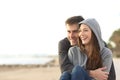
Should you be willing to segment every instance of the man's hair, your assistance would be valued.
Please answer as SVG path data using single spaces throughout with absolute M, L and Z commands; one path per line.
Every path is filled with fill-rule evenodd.
M 70 24 L 68 25 L 77 24 L 80 22 L 84 20 L 85 19 L 81 16 L 73 16 L 69 18 L 65 21 L 65 24 Z

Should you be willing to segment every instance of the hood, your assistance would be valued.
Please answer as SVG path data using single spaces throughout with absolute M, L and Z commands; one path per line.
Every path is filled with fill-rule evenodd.
M 93 18 L 89 18 L 89 19 L 84 20 L 79 23 L 79 25 L 82 24 L 86 24 L 89 28 L 90 26 L 90 28 L 93 32 L 97 38 L 100 48 L 100 52 L 104 47 L 105 45 L 103 40 L 102 39 L 101 34 L 101 30 L 99 25 L 97 21 Z

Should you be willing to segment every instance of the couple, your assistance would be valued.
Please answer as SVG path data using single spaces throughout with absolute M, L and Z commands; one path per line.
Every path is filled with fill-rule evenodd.
M 68 33 L 68 37 L 64 39 L 59 42 L 59 61 L 62 74 L 60 78 L 60 80 L 116 80 L 115 72 L 114 67 L 114 65 L 112 59 L 112 54 L 111 50 L 106 47 L 105 48 L 105 43 L 102 39 L 101 36 L 101 32 L 100 27 L 98 23 L 95 19 L 91 18 L 84 20 L 85 19 L 81 16 L 74 16 L 69 18 L 65 21 L 67 32 Z

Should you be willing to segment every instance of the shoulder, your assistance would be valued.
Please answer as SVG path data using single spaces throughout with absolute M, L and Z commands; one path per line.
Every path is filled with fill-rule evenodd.
M 73 46 L 70 48 L 71 50 L 78 49 L 80 48 L 77 46 Z
M 59 47 L 71 47 L 69 40 L 67 38 L 67 37 L 63 39 L 58 42 Z
M 59 41 L 58 45 L 58 49 L 59 53 L 67 53 L 69 49 L 71 46 L 69 40 L 67 38 L 67 37 Z
M 112 54 L 112 52 L 109 48 L 105 47 L 104 47 L 101 52 L 103 53 Z
M 70 47 L 68 51 L 68 55 L 75 56 L 79 54 L 80 54 L 80 50 L 79 47 L 75 46 L 71 47 Z
M 101 52 L 102 57 L 107 57 L 108 55 L 108 57 L 112 56 L 112 52 L 109 48 L 105 47 L 104 47 Z
M 69 51 L 76 52 L 80 51 L 80 48 L 77 46 L 72 46 L 74 47 L 70 47 Z
M 69 43 L 70 44 L 69 40 L 68 40 L 66 36 L 65 38 L 59 41 L 59 44 L 63 44 L 67 43 L 68 44 Z

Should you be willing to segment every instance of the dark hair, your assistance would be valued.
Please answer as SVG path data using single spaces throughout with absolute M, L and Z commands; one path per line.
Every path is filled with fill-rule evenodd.
M 98 68 L 102 67 L 102 59 L 100 53 L 100 49 L 98 41 L 94 33 L 93 32 L 92 30 L 92 36 L 91 40 L 90 51 L 89 49 L 90 53 L 89 52 L 90 56 L 89 56 L 87 61 L 86 68 L 88 70 L 94 70 Z M 79 37 L 79 44 L 81 51 L 86 53 L 87 55 L 87 52 L 86 52 L 83 44 L 82 43 L 81 39 Z
M 68 25 L 77 24 L 80 22 L 84 20 L 85 19 L 81 16 L 73 16 L 69 18 L 65 21 L 65 24 L 70 24 Z

